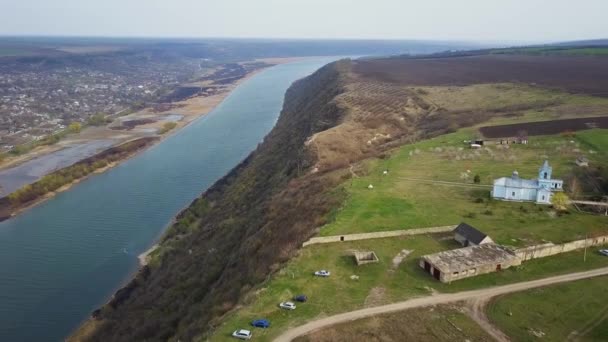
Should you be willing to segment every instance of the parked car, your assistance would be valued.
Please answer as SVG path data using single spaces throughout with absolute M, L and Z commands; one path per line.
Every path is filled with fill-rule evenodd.
M 279 307 L 288 310 L 294 310 L 296 309 L 296 305 L 292 302 L 283 302 L 279 304 Z
M 253 320 L 251 323 L 252 326 L 260 328 L 267 328 L 270 326 L 270 322 L 266 319 L 256 319 L 258 320 Z
M 246 340 L 250 340 L 252 336 L 252 335 L 251 331 L 243 329 L 241 329 L 234 331 L 232 334 L 232 336 L 238 339 Z
M 601 249 L 600 248 L 599 253 L 605 256 L 608 256 L 608 249 Z
M 313 274 L 316 276 L 323 277 L 329 277 L 331 273 L 329 271 L 325 270 L 319 270 L 321 271 L 317 271 Z
M 298 302 L 307 302 L 307 298 L 308 299 L 306 295 L 301 294 L 296 296 L 293 299 Z

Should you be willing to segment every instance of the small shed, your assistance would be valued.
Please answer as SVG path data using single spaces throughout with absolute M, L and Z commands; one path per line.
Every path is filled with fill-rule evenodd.
M 460 243 L 463 247 L 471 246 L 475 246 L 494 242 L 489 236 L 475 228 L 463 222 L 458 225 L 453 231 L 454 235 L 454 239 Z
M 358 266 L 371 263 L 376 263 L 380 261 L 374 251 L 354 251 L 353 254 L 355 258 L 357 265 Z

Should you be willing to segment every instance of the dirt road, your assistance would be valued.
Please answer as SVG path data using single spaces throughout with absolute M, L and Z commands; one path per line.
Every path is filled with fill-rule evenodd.
M 491 323 L 486 314 L 485 308 L 492 296 L 488 296 L 484 297 L 477 297 L 467 300 L 466 305 L 466 312 L 470 318 L 474 320 L 478 325 L 498 342 L 508 342 L 511 340 L 503 332 Z
M 336 315 L 310 322 L 301 326 L 291 329 L 287 331 L 275 339 L 275 342 L 286 342 L 320 329 L 337 324 L 385 313 L 426 306 L 442 304 L 453 302 L 468 300 L 481 297 L 486 298 L 513 292 L 560 283 L 595 277 L 604 275 L 608 275 L 608 267 L 588 271 L 573 273 L 525 282 L 476 290 L 418 298 L 392 304 L 363 309 Z

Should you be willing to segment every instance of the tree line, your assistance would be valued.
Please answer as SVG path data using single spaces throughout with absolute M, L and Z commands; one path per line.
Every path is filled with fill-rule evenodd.
M 36 182 L 25 186 L 8 195 L 10 202 L 13 206 L 18 206 L 32 201 L 48 193 L 55 191 L 64 185 L 69 184 L 88 175 L 97 170 L 107 166 L 111 163 L 120 160 L 151 143 L 155 138 L 141 138 L 104 151 L 95 156 L 88 158 L 77 163 L 54 172 L 43 177 Z

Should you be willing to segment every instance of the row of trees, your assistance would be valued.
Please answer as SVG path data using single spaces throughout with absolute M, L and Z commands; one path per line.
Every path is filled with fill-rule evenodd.
M 36 182 L 25 186 L 10 194 L 9 199 L 13 205 L 17 205 L 30 202 L 48 193 L 56 190 L 63 186 L 86 176 L 96 170 L 103 167 L 107 166 L 112 158 L 108 160 L 104 159 L 96 161 L 92 163 L 79 163 L 50 174 L 45 176 Z
M 74 181 L 80 179 L 101 168 L 105 167 L 109 164 L 119 160 L 147 145 L 153 140 L 145 137 L 107 150 L 93 157 L 84 160 L 73 165 L 59 170 L 43 177 L 37 182 L 27 185 L 8 195 L 8 197 L 12 205 L 16 206 L 30 202 L 50 192 L 55 191 L 61 187 Z

